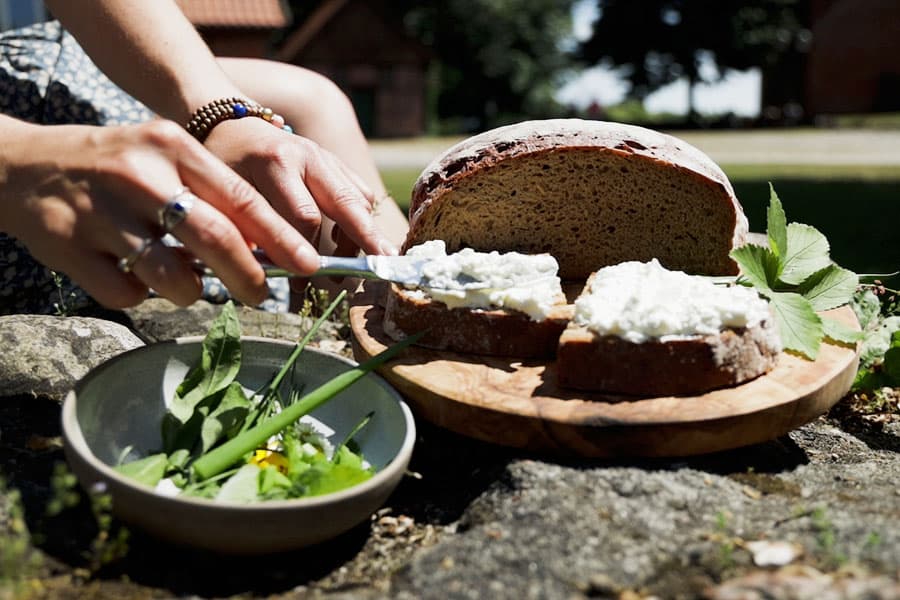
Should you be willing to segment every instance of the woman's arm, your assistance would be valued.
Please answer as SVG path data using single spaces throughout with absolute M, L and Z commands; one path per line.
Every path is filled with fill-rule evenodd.
M 163 116 L 184 124 L 195 110 L 213 100 L 244 95 L 222 70 L 210 51 L 173 0 L 138 1 L 134 0 L 49 0 L 48 5 L 96 63 L 114 82 Z M 306 238 L 315 242 L 319 239 L 324 216 L 331 218 L 354 245 L 369 253 L 393 253 L 394 247 L 377 227 L 371 213 L 376 196 L 351 169 L 310 140 L 288 134 L 258 118 L 244 118 L 224 122 L 215 127 L 207 139 L 206 146 L 254 186 Z
M 91 58 L 111 80 L 160 115 L 182 124 L 186 123 L 194 110 L 213 100 L 243 95 L 221 69 L 210 50 L 173 0 L 45 0 L 53 13 L 76 38 Z

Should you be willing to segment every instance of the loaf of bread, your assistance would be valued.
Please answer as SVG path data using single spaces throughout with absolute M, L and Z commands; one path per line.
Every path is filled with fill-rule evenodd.
M 648 263 L 629 262 L 605 268 L 592 275 L 576 302 L 573 319 L 561 336 L 556 360 L 558 383 L 564 387 L 621 394 L 658 396 L 696 394 L 748 381 L 772 369 L 781 350 L 781 343 L 766 301 L 749 288 L 718 286 L 702 278 L 665 270 L 655 260 Z
M 658 259 L 666 267 L 699 274 L 734 275 L 738 270 L 728 253 L 745 239 L 748 223 L 726 176 L 709 157 L 680 139 L 644 128 L 622 124 L 574 119 L 556 119 L 524 122 L 488 131 L 459 143 L 434 160 L 421 174 L 413 189 L 410 208 L 410 229 L 404 249 L 434 239 L 445 240 L 448 253 L 467 247 L 482 251 L 514 251 L 530 254 L 546 252 L 557 258 L 563 280 L 583 280 L 600 267 L 625 261 Z

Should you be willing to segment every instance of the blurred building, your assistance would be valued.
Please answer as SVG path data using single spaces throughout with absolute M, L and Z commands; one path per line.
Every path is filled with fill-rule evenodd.
M 896 0 L 811 0 L 811 27 L 812 39 L 806 67 L 806 106 L 811 115 L 892 111 L 900 111 L 900 2 Z
M 274 36 L 291 24 L 290 12 L 285 4 L 280 0 L 175 0 L 184 13 L 193 24 L 215 54 L 219 56 L 266 57 L 271 54 Z
M 430 52 L 425 46 L 408 36 L 390 12 L 388 3 L 375 3 L 364 0 L 323 0 L 313 12 L 299 24 L 275 53 L 276 59 L 306 67 L 326 75 L 345 91 L 354 104 L 363 130 L 368 136 L 381 137 L 417 136 L 425 133 L 426 75 Z
M 405 34 L 390 12 L 389 4 L 369 2 L 365 0 L 320 0 L 310 13 L 294 25 L 287 6 L 280 0 L 176 0 L 217 56 L 267 57 L 312 69 L 332 79 L 352 100 L 365 135 L 376 137 L 400 137 L 421 135 L 425 132 L 426 76 L 429 54 L 426 48 Z M 278 33 L 282 41 L 276 45 L 274 41 Z

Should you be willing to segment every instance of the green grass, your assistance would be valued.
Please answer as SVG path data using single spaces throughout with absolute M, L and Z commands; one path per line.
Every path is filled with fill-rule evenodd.
M 768 203 L 768 182 L 772 182 L 783 203 L 789 220 L 809 224 L 823 232 L 830 241 L 834 260 L 843 266 L 860 273 L 884 273 L 900 270 L 900 166 L 837 165 L 723 165 L 748 218 L 752 231 L 765 231 L 765 214 Z M 420 169 L 384 170 L 383 176 L 388 189 L 404 211 L 408 210 L 409 198 L 412 186 L 419 173 Z
M 421 172 L 421 169 L 394 169 L 392 170 L 382 170 L 381 174 L 388 193 L 393 197 L 404 212 L 408 212 L 409 202 L 413 184 Z

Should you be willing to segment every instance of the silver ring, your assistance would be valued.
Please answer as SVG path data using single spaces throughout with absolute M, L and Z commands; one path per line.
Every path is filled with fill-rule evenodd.
M 164 233 L 171 233 L 173 229 L 185 220 L 193 207 L 195 200 L 198 200 L 197 196 L 190 192 L 188 186 L 180 186 L 172 195 L 166 203 L 158 212 L 158 222 Z
M 158 238 L 148 237 L 142 240 L 138 248 L 128 255 L 117 262 L 117 268 L 123 273 L 130 273 L 137 262 L 147 251 L 152 244 L 157 241 Z

